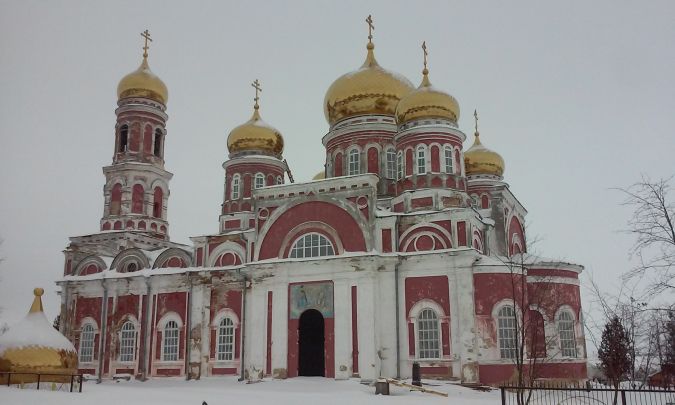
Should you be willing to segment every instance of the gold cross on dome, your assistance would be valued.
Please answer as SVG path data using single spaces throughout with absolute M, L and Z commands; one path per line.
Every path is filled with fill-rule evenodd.
M 255 105 L 254 105 L 256 109 L 260 106 L 258 106 L 259 96 L 259 92 L 262 92 L 262 89 L 260 83 L 258 79 L 257 79 L 251 84 L 255 89 L 255 95 L 254 102 L 255 100 Z
M 474 111 L 475 125 L 475 132 L 477 135 L 478 131 L 478 116 L 476 108 Z
M 427 50 L 426 43 L 424 40 L 422 46 L 424 57 L 424 69 L 427 69 L 427 58 L 428 54 Z
M 368 23 L 369 29 L 369 36 L 368 34 L 369 43 L 372 43 L 372 37 L 373 39 L 372 32 L 374 29 L 374 27 L 372 17 L 370 14 L 366 19 L 365 21 Z
M 141 33 L 141 36 L 144 37 L 145 41 L 144 48 L 143 46 L 144 53 L 143 55 L 146 59 L 148 55 L 147 51 L 149 50 L 148 41 L 152 42 L 151 36 L 148 30 L 146 29 L 145 31 Z

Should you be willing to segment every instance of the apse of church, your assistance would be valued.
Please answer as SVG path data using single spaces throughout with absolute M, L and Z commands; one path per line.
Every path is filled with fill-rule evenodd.
M 523 307 L 528 318 L 537 319 L 538 334 L 551 342 L 540 370 L 544 378 L 583 379 L 587 373 L 578 279 L 583 266 L 528 255 L 524 224 L 527 212 L 504 181 L 505 158 L 485 146 L 492 134 L 479 135 L 477 110 L 472 145 L 466 150 L 467 135 L 459 128 L 460 107 L 456 97 L 432 84 L 433 49 L 422 42 L 419 85 L 383 67 L 376 58 L 373 19 L 368 16 L 364 64 L 334 80 L 322 102 L 329 130 L 321 140 L 326 150 L 324 169 L 310 182 L 294 183 L 284 156 L 283 133 L 263 120 L 264 112 L 276 106 L 264 103 L 264 83 L 256 78 L 251 84 L 253 99 L 251 118 L 229 131 L 223 177 L 224 189 L 217 233 L 192 237 L 190 246 L 170 241 L 167 217 L 170 174 L 165 168 L 164 150 L 171 147 L 167 129 L 168 88 L 149 66 L 150 32 L 144 30 L 141 66 L 119 81 L 112 163 L 104 168 L 104 210 L 98 232 L 69 238 L 62 277 L 57 282 L 61 289 L 61 331 L 76 346 L 80 371 L 105 379 L 123 373 L 141 379 L 179 375 L 189 379 L 234 374 L 246 379 L 316 376 L 336 378 L 410 377 L 412 363 L 420 363 L 423 376 L 493 384 L 510 379 L 514 371 L 516 312 Z M 559 300 L 536 306 L 533 293 L 544 286 Z M 527 300 L 518 299 L 507 287 L 515 276 L 525 287 Z

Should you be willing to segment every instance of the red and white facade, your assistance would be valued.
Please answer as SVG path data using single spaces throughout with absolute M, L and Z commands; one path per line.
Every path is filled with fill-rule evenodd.
M 127 98 L 119 101 L 112 165 L 105 167 L 104 212 L 98 233 L 73 238 L 65 251 L 64 275 L 58 282 L 62 290 L 61 330 L 81 353 L 80 370 L 106 378 L 125 372 L 139 377 L 241 375 L 246 378 L 321 375 L 332 378 L 410 377 L 412 362 L 419 362 L 424 376 L 461 379 L 465 383 L 497 383 L 513 377 L 514 362 L 509 348 L 515 343 L 506 314 L 525 306 L 547 342 L 544 348 L 528 341 L 528 353 L 538 352 L 547 359 L 541 366 L 541 378 L 585 379 L 586 361 L 579 289 L 581 266 L 518 255 L 526 252 L 525 210 L 500 176 L 465 175 L 463 152 L 466 136 L 454 122 L 433 118 L 417 119 L 400 126 L 392 115 L 365 115 L 346 118 L 332 125 L 322 141 L 326 149 L 325 179 L 303 183 L 283 184 L 286 165 L 280 155 L 254 152 L 234 154 L 223 164 L 225 189 L 217 234 L 192 237 L 192 247 L 170 242 L 166 218 L 171 174 L 164 169 L 165 106 L 147 98 Z M 544 283 L 560 299 L 556 305 L 538 306 L 527 300 Z M 525 268 L 506 264 L 512 256 L 527 257 Z M 514 295 L 513 279 L 529 291 Z

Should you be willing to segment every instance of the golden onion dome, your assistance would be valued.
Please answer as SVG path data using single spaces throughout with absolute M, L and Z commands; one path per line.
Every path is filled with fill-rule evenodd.
M 333 82 L 326 93 L 324 103 L 324 112 L 327 120 L 331 126 L 342 119 L 359 115 L 372 114 L 394 115 L 399 101 L 413 90 L 413 85 L 409 80 L 400 75 L 382 68 L 377 62 L 374 55 L 374 44 L 370 41 L 367 46 L 367 56 L 365 62 L 358 70 L 345 74 Z
M 502 157 L 497 153 L 485 147 L 480 141 L 480 135 L 476 131 L 474 144 L 464 154 L 465 170 L 467 176 L 476 175 L 492 175 L 502 177 L 505 167 L 505 163 Z
M 76 350 L 72 343 L 52 326 L 44 314 L 41 300 L 44 290 L 37 287 L 34 291 L 35 296 L 29 312 L 24 319 L 12 327 L 4 334 L 0 336 L 0 372 L 7 371 L 12 372 L 25 373 L 77 374 L 78 369 L 78 359 Z M 36 381 L 36 375 L 15 375 L 11 383 L 24 383 Z M 42 375 L 40 381 L 59 381 L 70 380 L 55 375 Z
M 404 97 L 398 104 L 396 111 L 397 124 L 401 125 L 416 119 L 427 118 L 442 118 L 447 119 L 456 124 L 459 118 L 459 105 L 456 99 L 452 96 L 432 86 L 428 76 L 429 70 L 425 67 L 423 71 L 423 78 L 419 87 Z
M 260 152 L 264 154 L 280 157 L 284 148 L 284 141 L 280 132 L 276 129 L 264 122 L 260 116 L 257 102 L 254 107 L 254 111 L 250 120 L 232 130 L 227 139 L 227 146 L 230 154 L 234 154 L 242 152 Z
M 325 170 L 322 170 L 315 175 L 312 180 L 322 180 L 326 178 L 325 174 Z
M 146 53 L 141 64 L 138 69 L 128 74 L 122 78 L 118 85 L 117 90 L 118 99 L 134 97 L 148 98 L 166 105 L 168 98 L 168 90 L 163 81 L 150 70 Z

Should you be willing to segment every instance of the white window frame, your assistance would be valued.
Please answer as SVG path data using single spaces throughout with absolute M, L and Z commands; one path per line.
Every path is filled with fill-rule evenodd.
M 360 154 L 359 150 L 353 147 L 348 153 L 348 175 L 357 175 L 361 173 Z
M 395 179 L 396 173 L 396 164 L 397 156 L 395 150 L 392 148 L 387 148 L 385 154 L 386 170 L 385 174 L 387 175 L 385 177 L 389 179 Z
M 415 158 L 416 166 L 415 164 L 417 174 L 420 175 L 426 174 L 427 170 L 427 157 L 426 148 L 421 145 L 416 148 L 416 153 Z
M 574 315 L 569 310 L 561 310 L 556 318 L 556 324 L 558 333 L 561 357 L 574 358 L 578 357 L 576 346 L 575 321 Z M 567 319 L 562 319 L 564 317 Z
M 235 342 L 235 323 L 231 318 L 226 316 L 221 319 L 217 326 L 216 339 L 216 361 L 230 361 L 234 360 Z
M 454 150 L 451 146 L 447 145 L 443 147 L 444 155 L 444 169 L 445 173 L 449 174 L 453 174 L 454 172 L 454 167 L 453 163 L 454 159 Z
M 440 318 L 434 309 L 425 306 L 418 314 L 416 321 L 417 324 L 415 340 L 419 359 L 440 359 L 442 356 L 441 331 L 441 325 Z
M 119 359 L 120 362 L 133 362 L 135 359 L 136 344 L 137 334 L 137 329 L 135 323 L 128 319 L 122 326 L 120 330 L 120 334 Z
M 335 255 L 335 248 L 330 240 L 323 234 L 315 232 L 310 232 L 305 234 L 304 234 L 296 239 L 291 246 L 288 256 L 290 258 L 311 258 L 329 256 Z
M 179 360 L 180 340 L 180 324 L 175 320 L 172 319 L 167 321 L 162 329 L 162 343 L 161 358 L 163 362 L 177 361 Z
M 234 200 L 239 199 L 240 195 L 240 189 L 241 177 L 238 173 L 232 176 L 231 188 L 232 186 L 231 195 L 231 199 Z
M 265 186 L 265 177 L 263 173 L 256 173 L 255 175 L 253 185 L 254 183 L 254 189 L 259 189 Z
M 80 338 L 78 354 L 78 359 L 80 363 L 90 363 L 94 361 L 94 352 L 96 331 L 96 327 L 91 323 L 86 323 L 82 325 L 80 332 Z
M 507 359 L 511 360 L 516 358 L 518 353 L 518 318 L 515 306 L 511 304 L 501 305 L 496 313 L 495 324 L 497 331 L 497 336 L 500 358 L 501 359 Z

